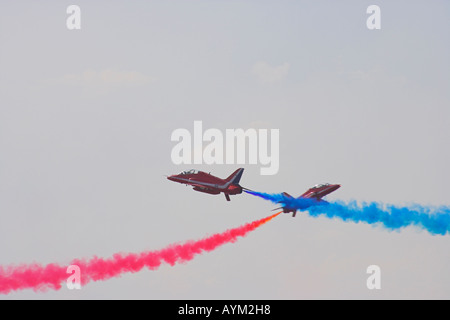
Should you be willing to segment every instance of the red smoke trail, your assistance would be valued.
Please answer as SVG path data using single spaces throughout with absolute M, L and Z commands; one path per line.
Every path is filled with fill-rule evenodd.
M 80 267 L 81 283 L 84 285 L 91 281 L 105 280 L 127 272 L 138 272 L 144 267 L 154 270 L 158 268 L 163 261 L 173 266 L 176 262 L 184 262 L 192 260 L 195 256 L 205 251 L 209 252 L 226 243 L 235 242 L 238 237 L 242 237 L 280 214 L 279 212 L 270 216 L 221 233 L 216 234 L 197 241 L 188 241 L 182 244 L 173 244 L 161 250 L 138 253 L 122 254 L 115 254 L 112 258 L 106 259 L 95 257 L 89 260 L 79 259 L 72 261 L 71 265 L 76 265 Z M 4 267 L 0 266 L 0 294 L 7 294 L 12 291 L 27 289 L 33 289 L 34 291 L 51 289 L 58 290 L 71 274 L 66 273 L 68 266 L 62 266 L 55 264 L 50 264 L 43 266 L 36 264 L 13 266 Z

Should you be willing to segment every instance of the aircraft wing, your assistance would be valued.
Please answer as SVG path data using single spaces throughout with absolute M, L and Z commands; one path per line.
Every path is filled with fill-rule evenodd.
M 210 186 L 204 186 L 206 185 L 192 183 L 191 186 L 193 186 L 194 190 L 199 191 L 201 191 L 209 193 L 220 193 L 220 191 L 217 191 L 217 189 L 209 187 Z
M 315 191 L 310 189 L 305 192 L 305 193 L 298 197 L 298 198 L 309 199 L 314 199 L 318 201 L 322 201 L 322 198 L 328 194 L 321 191 Z
M 190 185 L 196 187 L 202 188 L 209 189 L 207 186 L 197 183 L 192 183 L 186 182 Z
M 208 184 L 203 184 L 196 181 L 194 182 L 188 181 L 184 181 L 181 183 L 185 183 L 184 184 L 199 188 L 204 189 L 213 189 L 212 187 L 207 185 Z
M 313 198 L 317 200 L 322 200 L 320 199 L 324 196 L 320 196 L 317 192 L 311 192 L 313 193 L 309 193 L 304 196 L 300 196 L 303 198 Z

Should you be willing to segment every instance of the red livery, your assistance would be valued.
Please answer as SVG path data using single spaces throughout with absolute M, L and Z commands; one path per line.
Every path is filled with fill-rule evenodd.
M 193 170 L 185 171 L 177 175 L 171 175 L 166 179 L 180 183 L 193 186 L 193 190 L 197 191 L 212 194 L 219 194 L 223 192 L 227 201 L 231 201 L 229 195 L 241 194 L 243 189 L 239 184 L 244 169 L 240 168 L 233 172 L 227 179 L 221 179 L 210 174 L 201 171 Z
M 340 188 L 340 184 L 331 184 L 328 183 L 324 184 L 319 184 L 309 189 L 304 193 L 295 199 L 310 199 L 313 201 L 296 201 L 294 205 L 290 206 L 285 202 L 283 207 L 275 209 L 273 210 L 282 209 L 284 213 L 288 213 L 292 212 L 292 216 L 295 217 L 297 209 L 305 209 L 310 206 L 317 202 L 322 203 L 326 203 L 322 198 L 332 192 Z M 283 195 L 289 200 L 294 198 L 286 192 L 283 192 Z

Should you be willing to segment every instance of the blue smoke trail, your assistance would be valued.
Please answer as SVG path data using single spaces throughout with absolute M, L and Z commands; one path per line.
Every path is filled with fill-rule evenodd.
M 344 221 L 363 222 L 370 224 L 382 224 L 386 229 L 394 230 L 402 228 L 407 226 L 414 225 L 426 230 L 433 235 L 444 235 L 450 232 L 450 207 L 443 206 L 434 208 L 418 205 L 414 205 L 410 207 L 400 207 L 392 205 L 385 205 L 375 202 L 359 204 L 354 201 L 347 203 L 340 201 L 327 202 L 325 201 L 317 201 L 313 199 L 289 198 L 281 194 L 271 194 L 244 190 L 246 192 L 281 205 L 285 207 L 296 209 L 303 211 L 307 210 L 311 216 L 316 217 L 323 215 L 329 218 L 339 218 Z

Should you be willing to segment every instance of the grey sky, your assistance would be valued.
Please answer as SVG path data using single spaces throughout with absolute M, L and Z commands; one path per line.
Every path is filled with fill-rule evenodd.
M 232 197 L 231 203 L 222 197 L 203 194 L 167 180 L 163 175 L 193 168 L 227 177 L 238 165 L 178 166 L 171 163 L 171 132 L 178 128 L 193 129 L 193 120 L 202 120 L 204 128 L 280 128 L 280 170 L 275 176 L 260 176 L 260 165 L 246 165 L 241 185 L 263 192 L 288 192 L 297 196 L 316 183 L 326 182 L 343 184 L 329 199 L 376 201 L 394 204 L 450 205 L 448 194 L 450 146 L 450 4 L 446 1 L 376 1 L 381 9 L 381 30 L 366 29 L 366 9 L 372 1 L 146 1 L 75 1 L 1 1 L 0 16 L 0 265 L 36 262 L 66 264 L 76 258 L 158 249 L 175 242 L 196 239 L 270 215 L 273 204 L 247 194 Z M 0 297 L 4 299 L 37 299 L 118 298 L 173 299 L 426 298 L 450 299 L 450 237 L 432 235 L 411 227 L 394 233 L 378 227 L 298 214 L 296 220 L 284 214 L 237 242 L 195 258 L 189 263 L 131 274 L 103 282 L 91 283 L 79 290 L 62 290 L 37 293 L 27 290 Z M 368 290 L 366 268 L 373 263 L 382 267 L 382 290 Z M 72 3 L 81 7 L 81 30 L 66 29 L 66 7 Z

